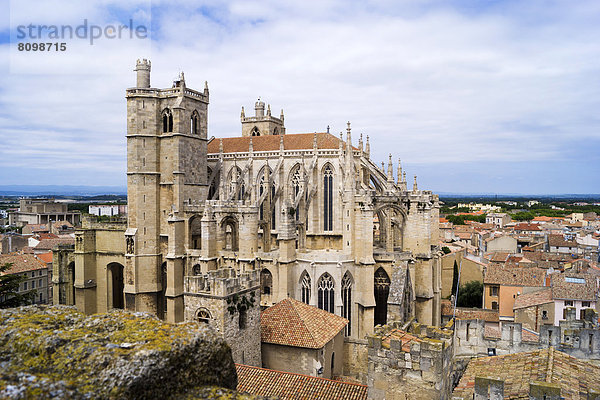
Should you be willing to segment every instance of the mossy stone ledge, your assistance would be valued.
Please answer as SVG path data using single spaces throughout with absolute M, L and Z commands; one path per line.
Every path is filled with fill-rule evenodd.
M 151 315 L 117 310 L 108 313 L 86 316 L 71 306 L 28 306 L 0 311 L 0 399 L 168 399 L 191 398 L 247 398 L 234 392 L 238 382 L 230 349 L 218 333 L 203 324 L 192 322 L 168 324 Z M 204 397 L 213 392 L 216 397 Z

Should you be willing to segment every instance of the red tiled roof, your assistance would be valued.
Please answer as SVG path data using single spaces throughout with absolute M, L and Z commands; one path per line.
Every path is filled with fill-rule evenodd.
M 48 264 L 53 262 L 53 254 L 50 250 L 50 252 L 39 254 L 35 256 L 43 262 Z
M 543 287 L 545 282 L 546 270 L 536 267 L 516 268 L 505 267 L 494 264 L 489 264 L 486 268 L 484 279 L 484 284 L 495 284 L 507 286 Z
M 236 364 L 236 368 L 238 379 L 237 392 L 246 393 L 258 396 L 271 396 L 286 400 L 314 399 L 325 400 L 367 400 L 367 386 L 364 385 L 332 380 L 304 375 Z
M 0 255 L 0 265 L 3 265 L 7 263 L 11 263 L 12 267 L 8 270 L 2 273 L 2 275 L 6 275 L 20 273 L 35 270 L 44 269 L 48 266 L 31 254 L 21 254 L 11 253 L 13 254 Z
M 479 319 L 483 320 L 487 322 L 499 322 L 499 314 L 498 310 L 481 309 L 473 308 L 468 308 L 456 307 L 455 319 Z M 444 316 L 453 316 L 454 314 L 453 307 L 450 301 L 446 299 L 441 301 L 441 314 Z
M 280 135 L 265 135 L 267 136 L 243 137 L 216 138 L 208 143 L 207 150 L 208 154 L 218 154 L 221 140 L 223 144 L 223 153 L 229 153 L 248 152 L 250 141 L 252 138 L 253 151 L 275 151 L 280 149 Z M 297 134 L 283 134 L 284 149 L 289 150 L 312 149 L 315 134 L 317 138 L 317 147 L 320 149 L 338 149 L 340 139 L 332 134 L 326 133 L 301 133 Z
M 265 310 L 261 315 L 261 332 L 262 342 L 298 347 L 318 349 L 322 347 L 331 340 L 348 324 L 348 320 L 336 315 L 293 299 L 287 298 Z
M 45 239 L 41 240 L 39 244 L 35 246 L 36 251 L 37 250 L 52 250 L 52 249 L 60 244 L 75 244 L 75 239 L 73 238 L 59 238 L 55 239 Z
M 558 247 L 577 247 L 578 245 L 576 241 L 573 241 L 565 240 L 563 236 L 561 235 L 549 235 L 548 238 L 548 242 L 549 246 Z
M 473 397 L 475 377 L 493 377 L 504 381 L 504 399 L 529 399 L 530 382 L 536 381 L 549 382 L 560 385 L 562 399 L 578 399 L 587 398 L 589 394 L 600 391 L 600 367 L 568 355 L 551 347 L 546 349 L 499 356 L 475 358 L 470 361 L 468 366 L 453 393 L 453 397 L 468 399 Z
M 579 300 L 588 301 L 597 301 L 597 280 L 596 275 L 579 273 L 566 273 L 555 273 L 551 275 L 552 289 L 552 295 L 553 299 Z
M 514 230 L 517 231 L 541 231 L 541 230 L 538 224 L 521 223 L 514 225 Z
M 546 289 L 538 290 L 534 292 L 526 293 L 519 294 L 516 298 L 514 304 L 513 309 L 517 309 L 524 308 L 532 306 L 544 304 L 553 302 L 552 295 L 552 291 L 550 287 Z

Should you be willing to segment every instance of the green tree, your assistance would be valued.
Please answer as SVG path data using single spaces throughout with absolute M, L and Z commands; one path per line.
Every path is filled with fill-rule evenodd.
M 18 292 L 21 283 L 27 279 L 23 274 L 11 274 L 9 275 L 0 275 L 0 309 L 16 307 L 23 305 L 31 304 L 35 300 L 36 292 L 35 290 L 20 294 Z M 6 263 L 0 266 L 0 274 L 1 274 L 10 269 L 13 263 Z
M 483 284 L 478 281 L 472 281 L 460 286 L 457 301 L 457 306 L 462 307 L 473 307 L 480 308 L 482 307 L 483 289 Z
M 451 294 L 454 295 L 456 295 L 456 291 L 458 284 L 458 273 L 459 275 L 458 266 L 456 260 L 454 261 L 453 270 L 453 275 L 452 290 Z
M 535 216 L 536 215 L 532 212 L 519 212 L 515 214 L 514 214 L 511 216 L 513 220 L 518 221 L 528 221 L 532 220 Z
M 450 215 L 446 216 L 446 218 L 447 220 L 455 225 L 465 225 L 465 216 L 463 215 Z

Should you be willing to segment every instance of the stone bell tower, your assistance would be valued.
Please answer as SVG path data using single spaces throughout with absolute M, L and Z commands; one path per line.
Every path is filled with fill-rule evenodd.
M 208 88 L 206 84 L 202 92 L 187 88 L 183 71 L 169 89 L 150 88 L 150 60 L 137 60 L 135 71 L 137 75 L 136 87 L 126 89 L 127 109 L 127 148 L 128 226 L 126 232 L 126 257 L 124 291 L 126 309 L 134 311 L 146 311 L 173 322 L 183 320 L 183 251 L 177 247 L 176 243 L 184 243 L 185 225 L 183 218 L 184 206 L 194 200 L 205 199 L 207 191 L 206 178 L 207 115 L 209 100 Z
M 285 134 L 284 117 L 283 108 L 281 111 L 279 118 L 272 116 L 270 105 L 267 105 L 266 116 L 265 113 L 265 103 L 259 98 L 255 104 L 255 116 L 251 117 L 246 117 L 244 108 L 242 107 L 241 115 L 242 131 L 242 136 L 254 136 L 277 135 L 281 135 Z

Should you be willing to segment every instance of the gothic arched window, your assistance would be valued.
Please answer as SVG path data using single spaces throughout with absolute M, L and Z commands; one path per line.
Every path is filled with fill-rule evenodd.
M 271 272 L 267 269 L 263 269 L 261 272 L 261 283 L 262 293 L 266 295 L 271 295 L 272 293 L 272 276 Z
M 172 113 L 169 109 L 165 109 L 163 112 L 162 121 L 163 119 L 163 133 L 172 132 L 173 132 L 173 117 Z
M 301 278 L 301 301 L 307 304 L 311 303 L 310 302 L 311 286 L 311 280 L 309 275 L 305 270 Z
M 385 270 L 380 266 L 376 271 L 374 277 L 374 290 L 376 306 L 375 309 L 375 325 L 382 325 L 386 324 L 387 320 L 387 302 L 389 293 L 390 283 L 390 279 L 388 275 Z
M 192 268 L 192 272 L 194 276 L 199 276 L 201 273 L 201 266 L 199 264 L 195 264 Z
M 259 181 L 259 198 L 261 197 L 264 192 L 265 188 L 265 178 L 264 173 L 263 173 Z M 260 220 L 264 220 L 264 202 L 260 204 L 259 214 L 259 218 Z
M 211 318 L 209 311 L 203 308 L 196 310 L 196 318 L 199 322 L 208 324 L 210 322 Z
M 342 281 L 342 301 L 343 305 L 342 312 L 342 316 L 350 321 L 345 328 L 345 336 L 351 336 L 352 312 L 352 287 L 353 281 L 351 275 L 347 271 Z
M 324 223 L 324 231 L 333 231 L 333 171 L 331 166 L 327 165 L 324 171 L 323 200 L 324 199 L 323 207 Z
M 195 135 L 198 134 L 198 128 L 199 116 L 197 112 L 198 111 L 194 111 L 191 116 L 190 119 L 190 133 Z
M 199 216 L 195 216 L 190 219 L 189 225 L 190 247 L 192 249 L 201 249 L 201 220 Z
M 271 187 L 271 200 L 272 204 L 271 205 L 272 209 L 271 218 L 271 229 L 274 230 L 276 229 L 276 209 L 275 198 L 276 190 L 274 182 Z
M 295 203 L 297 197 L 300 192 L 301 188 L 302 180 L 302 176 L 300 172 L 300 168 L 299 165 L 291 175 L 292 195 L 293 196 L 292 201 Z M 296 208 L 295 215 L 296 221 L 298 221 L 299 217 L 299 211 L 297 206 Z
M 251 132 L 251 136 L 260 136 L 260 132 L 258 128 L 256 127 L 254 127 Z
M 324 273 L 320 278 L 318 284 L 318 308 L 322 309 L 331 313 L 334 313 L 334 285 L 333 278 L 328 273 Z

